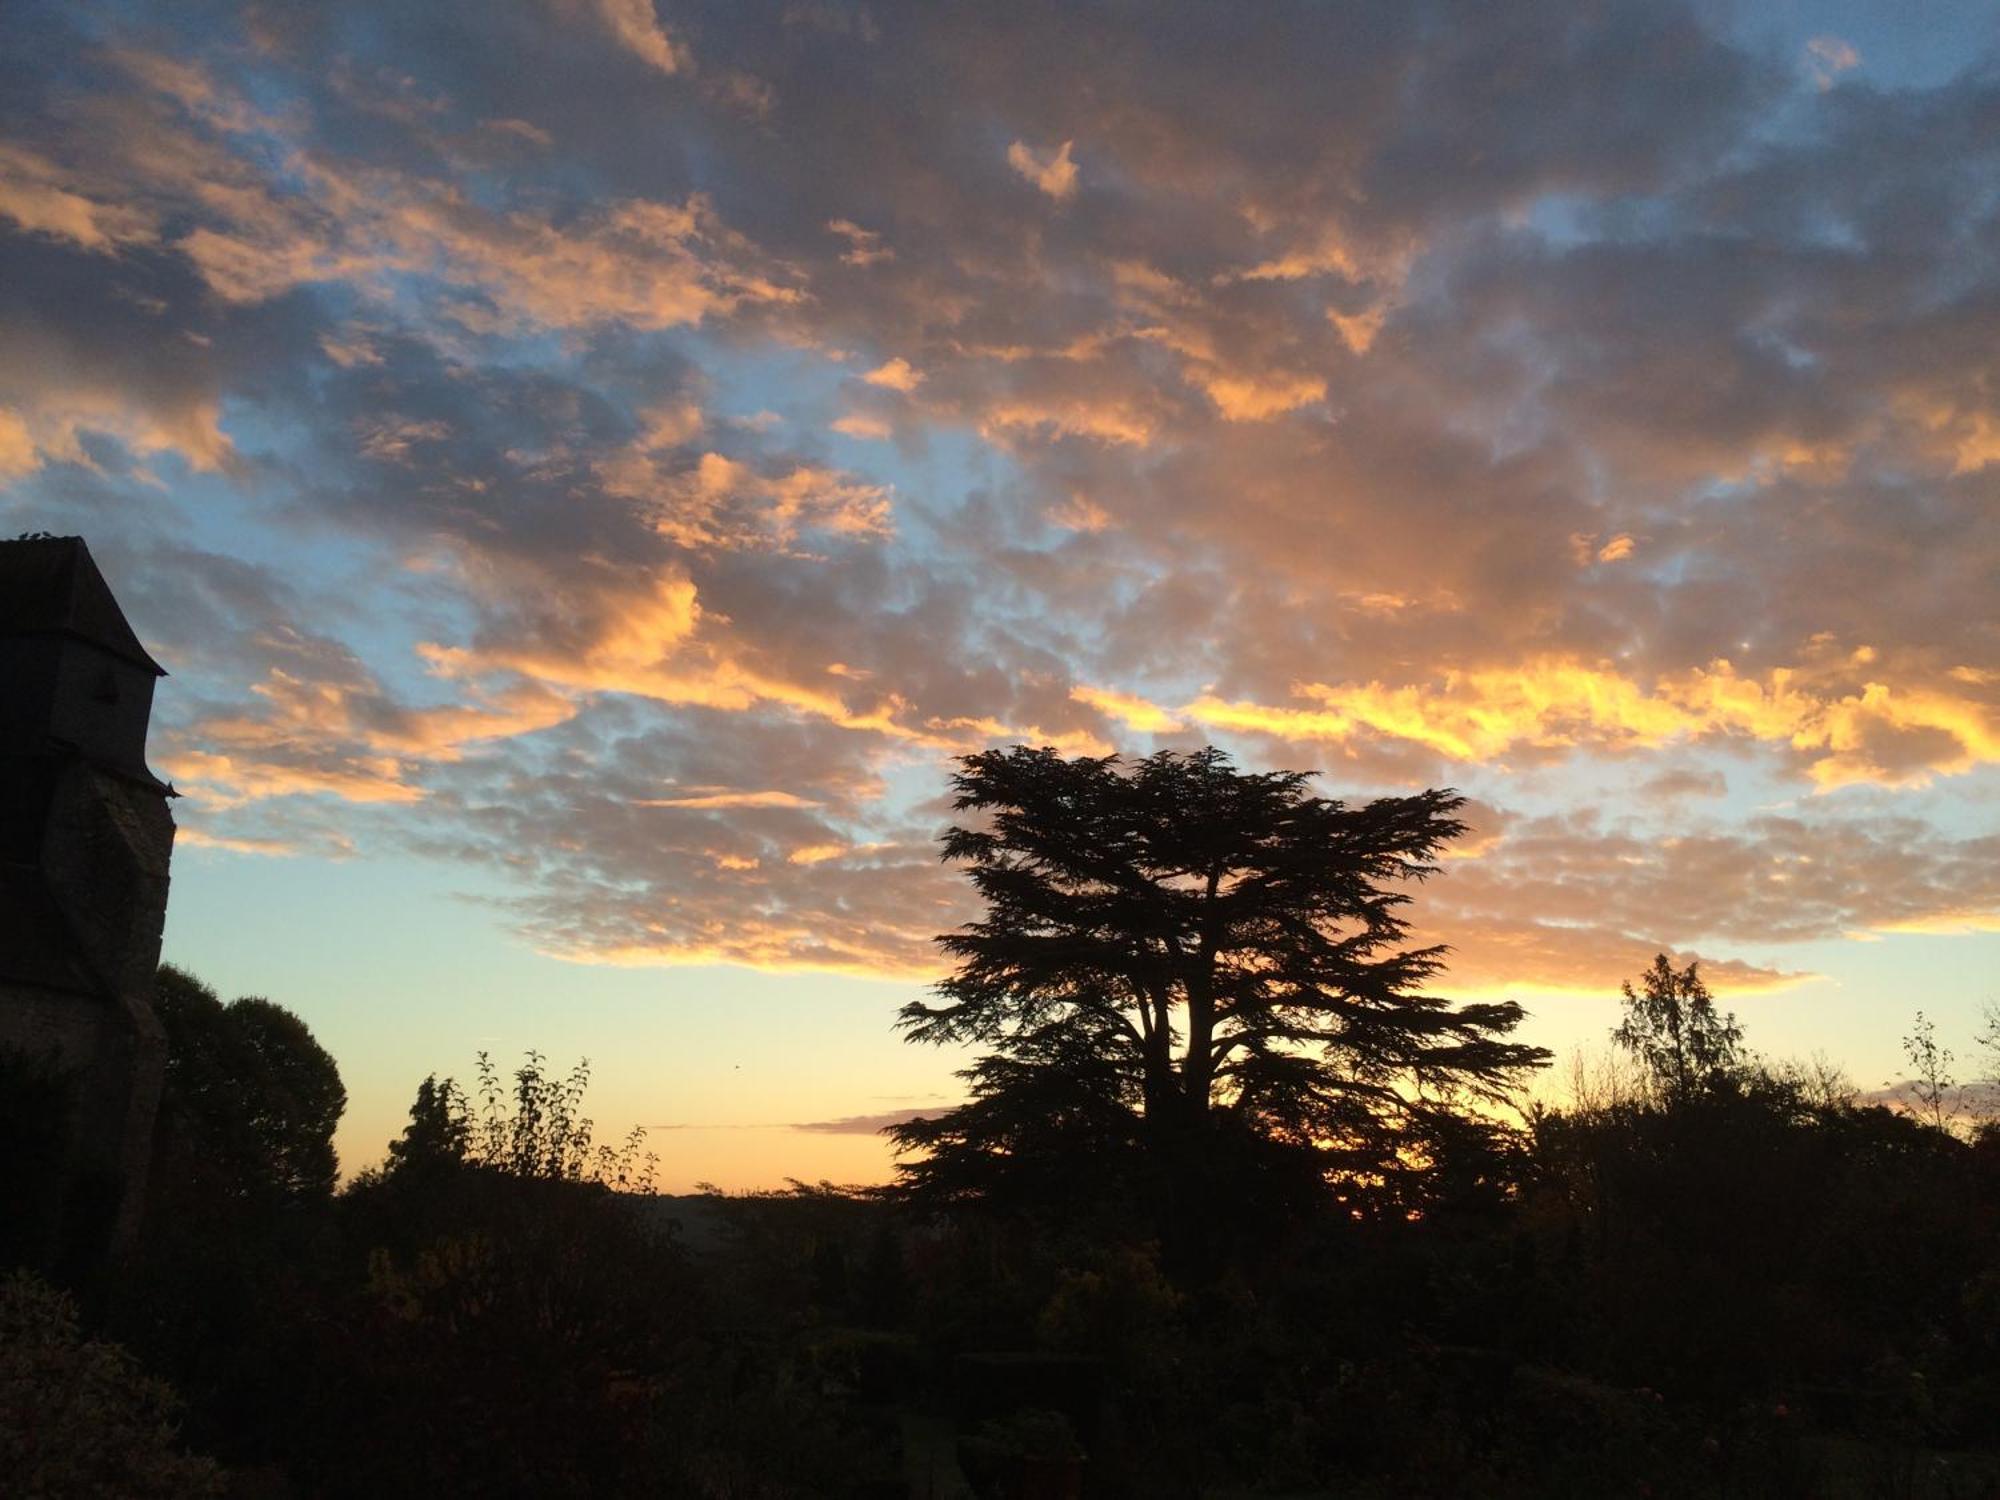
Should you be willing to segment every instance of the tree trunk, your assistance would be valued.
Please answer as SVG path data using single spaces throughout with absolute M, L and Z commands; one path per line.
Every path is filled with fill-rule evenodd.
M 1184 1066 L 1185 1090 L 1190 1117 L 1197 1122 L 1204 1121 L 1210 1107 L 1215 1065 L 1214 1051 L 1215 1023 L 1213 972 L 1217 945 L 1214 912 L 1221 874 L 1220 868 L 1212 868 L 1208 876 L 1199 947 L 1184 983 L 1189 1015 L 1187 1049 Z

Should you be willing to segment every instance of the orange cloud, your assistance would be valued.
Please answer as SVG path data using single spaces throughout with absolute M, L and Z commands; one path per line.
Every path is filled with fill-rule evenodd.
M 206 397 L 182 398 L 169 404 L 145 404 L 115 390 L 63 385 L 51 379 L 19 397 L 21 406 L 0 409 L 0 482 L 32 472 L 46 462 L 68 463 L 94 471 L 99 468 L 83 440 L 91 432 L 115 438 L 136 456 L 173 453 L 198 472 L 220 472 L 235 460 L 234 446 L 220 428 L 220 403 Z
M 848 248 L 840 257 L 842 263 L 851 267 L 860 268 L 894 259 L 894 251 L 882 243 L 882 237 L 879 233 L 865 229 L 844 218 L 828 221 L 826 229 L 848 241 Z
M 389 702 L 358 669 L 341 678 L 310 678 L 276 666 L 249 690 L 260 701 L 258 713 L 216 714 L 199 721 L 181 735 L 205 747 L 175 752 L 162 763 L 191 782 L 193 796 L 219 808 L 292 795 L 327 795 L 358 803 L 419 801 L 426 793 L 410 779 L 421 765 L 455 762 L 469 745 L 511 738 L 566 722 L 577 712 L 575 703 L 529 682 L 483 697 L 482 702 L 411 709 Z
M 0 216 L 10 220 L 24 232 L 65 240 L 87 251 L 110 253 L 123 246 L 151 241 L 157 232 L 152 215 L 133 205 L 102 201 L 72 187 L 65 172 L 50 160 L 21 147 L 0 142 Z
M 893 434 L 891 423 L 881 418 L 858 413 L 844 416 L 830 423 L 831 430 L 844 435 L 867 440 L 888 440 Z
M 1075 194 L 1077 182 L 1077 168 L 1071 156 L 1073 141 L 1065 141 L 1054 153 L 1044 157 L 1034 152 L 1022 141 L 1016 140 L 1009 147 L 1006 157 L 1010 166 L 1044 193 L 1061 202 Z
M 887 486 L 859 481 L 840 471 L 804 463 L 773 476 L 717 452 L 702 453 L 690 467 L 683 455 L 663 451 L 650 433 L 595 463 L 595 473 L 607 493 L 638 503 L 658 534 L 690 549 L 786 547 L 807 529 L 855 539 L 882 539 L 893 531 L 892 496 Z M 888 436 L 863 425 L 870 419 L 856 418 L 849 423 L 836 422 L 833 429 L 859 436 Z
M 1760 679 L 1744 677 L 1727 661 L 1658 679 L 1651 690 L 1613 667 L 1566 658 L 1540 658 L 1512 667 L 1447 671 L 1430 683 L 1396 685 L 1303 683 L 1294 690 L 1317 707 L 1277 706 L 1202 696 L 1179 712 L 1216 729 L 1263 733 L 1300 741 L 1343 741 L 1363 732 L 1418 744 L 1459 762 L 1496 760 L 1515 748 L 1648 747 L 1720 733 L 1742 733 L 1763 741 L 1787 744 L 1808 758 L 1808 773 L 1824 790 L 1854 782 L 1903 783 L 2000 761 L 2000 724 L 1991 705 L 1934 688 L 1867 682 L 1857 691 L 1843 690 L 1818 673 L 1777 667 Z
M 819 802 L 777 789 L 754 791 L 722 791 L 695 793 L 678 796 L 637 800 L 634 805 L 642 807 L 698 809 L 709 810 L 755 808 L 783 808 L 806 809 L 819 807 Z
M 504 646 L 475 650 L 426 643 L 417 649 L 441 675 L 460 677 L 503 668 L 560 687 L 584 690 L 641 692 L 672 679 L 663 666 L 693 635 L 702 616 L 694 583 L 681 572 L 664 571 L 642 585 L 606 588 L 593 597 L 587 635 L 575 650 L 561 650 L 550 644 Z
M 660 24 L 652 0 L 590 0 L 590 8 L 613 38 L 626 50 L 661 73 L 671 76 L 681 72 L 686 65 L 683 54 Z
M 1036 400 L 1022 398 L 1002 399 L 984 408 L 980 414 L 980 431 L 991 440 L 1010 436 L 1051 434 L 1057 437 L 1083 437 L 1114 445 L 1146 445 L 1154 432 L 1150 420 L 1128 403 L 1113 397 L 1076 396 L 1064 399 Z
M 1952 438 L 1953 450 L 1953 474 L 1977 473 L 2000 460 L 2000 423 L 1987 411 L 1975 411 L 1960 417 Z
M 862 377 L 869 384 L 907 393 L 916 389 L 924 380 L 925 376 L 900 357 L 894 357 Z
M 1109 529 L 1114 523 L 1110 513 L 1086 496 L 1073 494 L 1065 501 L 1052 507 L 1045 513 L 1050 523 L 1067 530 L 1095 534 Z
M 705 417 L 700 407 L 692 401 L 678 400 L 652 406 L 640 413 L 641 431 L 634 445 L 644 450 L 653 451 L 680 446 L 699 436 L 705 425 Z
M 703 639 L 697 635 L 703 619 L 694 584 L 680 573 L 665 572 L 643 585 L 605 585 L 587 599 L 587 617 L 563 621 L 559 629 L 524 621 L 508 634 L 522 638 L 470 648 L 424 643 L 417 650 L 440 676 L 469 681 L 500 672 L 517 674 L 566 694 L 626 693 L 665 703 L 738 712 L 769 704 L 846 728 L 924 744 L 940 743 L 936 736 L 903 723 L 908 704 L 891 693 L 867 707 L 855 708 L 835 692 L 757 668 L 744 659 L 722 621 Z
M 1360 356 L 1369 353 L 1388 315 L 1387 304 L 1378 304 L 1359 314 L 1347 314 L 1335 309 L 1328 309 L 1327 317 L 1351 353 Z
M 0 486 L 33 472 L 41 466 L 41 459 L 27 425 L 18 412 L 0 407 Z
M 576 705 L 569 699 L 526 683 L 492 695 L 481 703 L 406 710 L 383 725 L 363 729 L 366 743 L 431 760 L 455 760 L 466 745 L 517 737 L 565 723 L 576 714 Z
M 209 807 L 224 809 L 263 799 L 296 795 L 330 795 L 354 803 L 414 803 L 425 797 L 422 789 L 404 781 L 402 764 L 390 757 L 338 757 L 325 764 L 290 765 L 198 750 L 184 750 L 165 754 L 159 761 L 182 793 Z
M 1181 720 L 1142 697 L 1079 684 L 1071 689 L 1070 696 L 1073 701 L 1084 703 L 1142 733 L 1157 734 L 1172 732 L 1184 727 Z
M 1399 284 L 1414 253 L 1415 243 L 1401 236 L 1391 245 L 1368 248 L 1346 223 L 1322 219 L 1310 223 L 1280 222 L 1286 216 L 1265 214 L 1252 206 L 1245 213 L 1246 220 L 1262 239 L 1292 237 L 1292 244 L 1275 255 L 1268 255 L 1244 268 L 1223 271 L 1213 279 L 1219 284 L 1243 281 L 1293 281 L 1332 274 L 1356 283 L 1370 279 Z
M 1279 375 L 1230 375 L 1212 371 L 1197 371 L 1195 377 L 1226 419 L 1233 422 L 1264 421 L 1323 399 L 1326 393 L 1326 382 L 1319 377 Z
M 300 846 L 282 839 L 230 837 L 209 833 L 197 825 L 183 824 L 176 829 L 174 842 L 177 851 L 188 847 L 213 849 L 226 852 L 267 857 L 293 857 L 301 852 Z
M 260 302 L 305 284 L 340 281 L 378 292 L 389 274 L 426 274 L 485 294 L 491 310 L 457 302 L 450 316 L 484 332 L 531 326 L 579 328 L 617 321 L 644 328 L 681 327 L 748 304 L 789 304 L 801 295 L 745 238 L 726 227 L 700 193 L 674 203 L 627 197 L 560 225 L 547 215 L 491 208 L 456 183 L 386 168 L 350 166 L 325 155 L 289 148 L 287 119 L 258 113 L 194 68 L 128 50 L 117 57 L 136 82 L 177 106 L 199 131 L 164 118 L 121 144 L 124 160 L 108 160 L 98 169 L 133 198 L 194 211 L 198 222 L 174 241 L 218 296 L 233 302 Z M 651 15 L 649 0 L 592 0 L 592 7 L 625 45 L 668 72 L 679 55 Z M 70 231 L 114 245 L 142 233 L 138 219 L 84 219 L 65 209 Z M 0 180 L 74 194 L 78 187 L 54 169 L 25 159 Z M 256 165 L 273 137 L 284 144 L 284 178 L 261 175 Z M 258 150 L 238 155 L 230 145 L 252 140 Z

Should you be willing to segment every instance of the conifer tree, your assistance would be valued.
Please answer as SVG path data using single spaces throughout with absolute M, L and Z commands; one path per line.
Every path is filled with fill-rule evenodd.
M 972 1044 L 984 1052 L 964 1073 L 972 1099 L 952 1112 L 891 1131 L 903 1149 L 926 1154 L 904 1166 L 905 1186 L 922 1197 L 1038 1202 L 1100 1202 L 1114 1180 L 1140 1174 L 1184 1206 L 1214 1202 L 1212 1189 L 1254 1165 L 1280 1168 L 1294 1185 L 1391 1174 L 1418 1157 L 1472 1102 L 1499 1102 L 1547 1052 L 1506 1039 L 1523 1015 L 1514 1002 L 1459 1004 L 1422 992 L 1442 968 L 1443 947 L 1406 947 L 1408 886 L 1434 872 L 1436 852 L 1462 832 L 1457 794 L 1436 790 L 1352 806 L 1311 793 L 1308 773 L 1241 773 L 1219 749 L 1161 753 L 1132 763 L 1016 746 L 961 758 L 954 809 L 976 817 L 944 835 L 944 859 L 964 866 L 985 906 L 985 917 L 938 940 L 958 966 L 931 998 L 906 1005 L 899 1021 L 911 1041 Z

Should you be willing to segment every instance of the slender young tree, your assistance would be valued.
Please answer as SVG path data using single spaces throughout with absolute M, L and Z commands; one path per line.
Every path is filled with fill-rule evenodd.
M 594 1123 L 579 1112 L 591 1076 L 588 1059 L 580 1060 L 564 1079 L 548 1070 L 544 1055 L 530 1049 L 508 1085 L 487 1053 L 477 1053 L 477 1108 L 453 1077 L 427 1076 L 419 1085 L 404 1134 L 388 1145 L 388 1173 L 422 1175 L 467 1166 L 525 1180 L 596 1183 L 623 1192 L 653 1193 L 658 1157 L 645 1149 L 645 1127 L 634 1127 L 619 1147 L 594 1141 Z
M 1952 1133 L 1962 1108 L 1952 1070 L 1956 1055 L 1937 1041 L 1934 1023 L 1920 1010 L 1916 1014 L 1913 1032 L 1903 1039 L 1903 1049 L 1911 1070 L 1911 1077 L 1901 1090 L 1915 1117 L 1942 1134 Z
M 1665 953 L 1658 954 L 1636 991 L 1628 980 L 1621 986 L 1625 1007 L 1625 1017 L 1611 1035 L 1615 1043 L 1632 1054 L 1643 1068 L 1654 1097 L 1667 1106 L 1682 1103 L 1743 1075 L 1742 1032 L 1733 1014 L 1719 1011 L 1694 959 L 1678 971 Z
M 1418 991 L 1442 969 L 1443 947 L 1406 947 L 1406 886 L 1433 873 L 1436 852 L 1463 831 L 1456 794 L 1436 790 L 1352 807 L 1310 793 L 1308 773 L 1240 773 L 1222 751 L 1165 752 L 1131 763 L 1018 747 L 961 758 L 954 809 L 979 816 L 944 835 L 943 858 L 964 866 L 985 906 L 984 918 L 938 940 L 958 966 L 930 1001 L 912 1001 L 900 1015 L 908 1040 L 984 1048 L 964 1074 L 972 1100 L 946 1115 L 893 1129 L 901 1148 L 926 1154 L 903 1168 L 912 1191 L 946 1199 L 1046 1196 L 1067 1182 L 1084 1198 L 1136 1161 L 1167 1182 L 1282 1157 L 1316 1181 L 1394 1170 L 1431 1146 L 1472 1101 L 1500 1102 L 1547 1052 L 1505 1039 L 1523 1016 L 1516 1003 L 1457 1004 Z

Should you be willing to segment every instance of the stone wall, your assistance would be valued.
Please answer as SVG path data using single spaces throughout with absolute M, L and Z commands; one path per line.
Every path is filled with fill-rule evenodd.
M 40 853 L 40 880 L 68 932 L 61 939 L 74 947 L 80 984 L 66 987 L 0 979 L 0 1047 L 57 1065 L 71 1083 L 58 1225 L 53 1230 L 65 1254 L 116 1253 L 130 1242 L 138 1227 L 165 1060 L 164 1034 L 153 1011 L 152 998 L 164 926 L 174 828 L 165 800 L 157 791 L 78 759 L 61 766 L 45 811 Z
M 114 1000 L 16 985 L 0 985 L 0 1045 L 23 1059 L 46 1063 L 63 1081 L 62 1149 L 54 1165 L 58 1181 L 43 1195 L 32 1254 L 43 1263 L 87 1263 L 128 1246 L 138 1227 L 165 1060 L 164 1036 L 147 997 L 139 1000 Z

